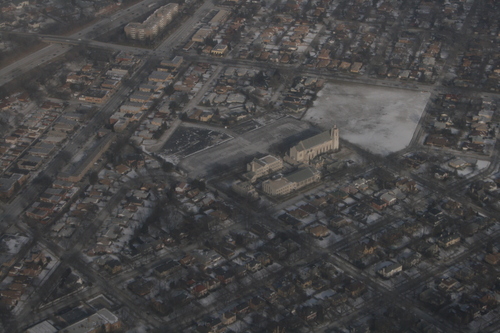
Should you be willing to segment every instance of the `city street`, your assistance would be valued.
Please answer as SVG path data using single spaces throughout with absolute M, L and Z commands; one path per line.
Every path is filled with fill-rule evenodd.
M 469 85 L 468 71 L 482 71 L 481 84 L 496 80 L 500 72 L 493 46 L 486 57 L 479 57 L 470 42 L 476 39 L 497 43 L 495 32 L 472 32 L 486 4 L 479 0 L 414 4 L 394 2 L 332 1 L 318 7 L 318 3 L 296 4 L 295 14 L 288 3 L 221 3 L 210 0 L 187 4 L 192 7 L 153 49 L 95 40 L 151 12 L 164 4 L 154 0 L 144 0 L 102 16 L 75 33 L 64 35 L 11 32 L 20 36 L 37 36 L 46 46 L 0 69 L 0 86 L 62 56 L 75 46 L 135 55 L 121 64 L 109 62 L 85 89 L 100 88 L 104 72 L 112 68 L 126 73 L 126 83 L 119 82 L 85 122 L 81 121 L 32 176 L 15 197 L 11 192 L 1 204 L 0 233 L 30 237 L 17 253 L 6 257 L 3 292 L 17 295 L 17 288 L 27 291 L 12 308 L 12 316 L 0 323 L 0 333 L 20 332 L 45 320 L 59 320 L 56 315 L 81 305 L 102 294 L 114 303 L 113 313 L 133 332 L 188 332 L 212 329 L 212 321 L 231 332 L 265 332 L 259 320 L 276 326 L 265 331 L 336 332 L 358 329 L 360 322 L 376 333 L 385 333 L 378 319 L 394 322 L 393 331 L 403 329 L 390 310 L 397 309 L 437 333 L 482 333 L 474 325 L 498 303 L 498 265 L 487 256 L 497 256 L 499 248 L 500 142 L 498 131 L 499 94 L 482 86 L 449 86 L 450 76 L 463 75 Z M 37 275 L 22 287 L 10 284 L 21 270 L 30 270 L 34 248 L 40 249 L 52 261 L 39 280 Z M 89 166 L 73 185 L 80 190 L 67 200 L 66 190 L 45 192 L 54 179 L 78 165 Z M 44 219 L 24 213 L 37 200 L 41 207 L 60 202 L 56 215 L 66 219 L 55 229 L 56 216 Z M 354 140 L 368 133 L 369 146 L 389 147 L 375 141 L 377 123 L 386 131 L 380 135 L 398 147 L 383 154 Z M 80 287 L 61 297 L 55 291 L 63 285 L 69 269 L 83 280 Z M 199 42 L 197 50 L 182 50 L 195 31 L 208 25 L 211 41 Z M 440 287 L 442 280 L 454 278 L 465 267 L 474 272 L 470 281 L 456 277 L 459 289 Z M 323 139 L 316 134 L 339 123 L 340 147 L 320 146 L 334 141 L 332 132 Z M 446 299 L 435 311 L 420 295 L 428 289 Z M 106 125 L 112 148 L 95 149 L 96 135 Z M 429 135 L 458 138 L 451 146 L 427 146 Z M 481 329 L 493 333 L 500 327 L 499 319 L 484 316 Z M 467 308 L 472 319 L 465 324 L 446 311 Z M 260 177 L 248 162 L 267 153 L 278 157 L 255 163 Z M 182 121 L 196 109 L 203 109 L 206 119 Z M 223 314 L 233 312 L 236 324 L 217 321 Z M 303 310 L 321 309 L 322 319 L 303 315 Z M 444 37 L 464 34 L 463 44 L 446 41 Z M 324 113 L 307 114 L 324 99 Z M 307 159 L 291 158 L 293 149 L 305 151 Z M 389 135 L 395 127 L 403 130 L 406 140 Z M 298 328 L 281 326 L 290 317 L 298 320 Z M 434 168 L 446 169 L 449 179 L 439 179 Z M 447 24 L 467 10 L 459 26 Z M 392 263 L 399 268 L 392 276 L 384 272 Z M 382 66 L 393 68 L 393 74 L 377 74 Z M 428 9 L 433 21 L 420 27 Z M 130 286 L 143 279 L 154 287 Z M 241 56 L 236 50 L 247 48 L 253 56 Z M 14 166 L 24 155 L 20 153 L 8 161 Z M 73 98 L 66 105 L 77 108 L 81 100 Z M 122 129 L 113 123 L 110 116 L 126 123 Z M 265 186 L 282 186 L 286 191 L 270 191 Z M 5 254 L 17 245 L 6 240 Z M 487 274 L 491 279 L 487 285 L 477 285 Z M 81 63 L 65 72 L 80 73 Z M 87 164 L 95 151 L 103 156 Z M 18 132 L 14 131 L 8 142 L 17 142 Z M 407 332 L 424 333 L 424 329 L 412 327 Z M 169 304 L 183 294 L 182 304 Z M 261 307 L 251 305 L 254 298 L 262 301 Z M 363 286 L 357 290 L 348 289 L 355 282 Z M 212 49 L 226 42 L 224 51 Z M 424 157 L 404 160 L 420 152 Z M 281 163 L 279 168 L 271 169 L 269 163 Z M 262 296 L 270 290 L 276 298 Z M 50 122 L 44 133 L 55 129 Z M 270 15 L 274 8 L 284 13 Z M 224 19 L 212 21 L 219 13 Z M 416 256 L 416 264 L 406 258 Z M 59 233 L 67 227 L 72 233 Z M 364 50 L 357 49 L 368 40 Z

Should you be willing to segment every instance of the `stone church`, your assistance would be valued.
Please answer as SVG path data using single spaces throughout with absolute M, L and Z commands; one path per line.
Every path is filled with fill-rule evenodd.
M 328 131 L 323 132 L 307 139 L 301 141 L 296 145 L 290 149 L 289 153 L 289 157 L 293 160 L 298 162 L 307 163 L 314 158 L 319 155 L 328 152 L 335 151 L 339 149 L 339 129 L 335 126 Z

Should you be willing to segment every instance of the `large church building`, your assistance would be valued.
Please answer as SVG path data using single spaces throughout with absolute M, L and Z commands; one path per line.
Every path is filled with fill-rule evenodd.
M 290 158 L 298 162 L 307 163 L 314 158 L 319 155 L 328 152 L 335 151 L 339 149 L 339 129 L 335 126 L 330 130 L 316 135 L 307 139 L 301 141 L 296 145 L 294 147 L 290 148 L 289 155 Z

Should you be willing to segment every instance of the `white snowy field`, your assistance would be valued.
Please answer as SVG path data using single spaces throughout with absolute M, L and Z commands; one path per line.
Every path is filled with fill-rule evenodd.
M 340 131 L 340 137 L 371 152 L 384 155 L 403 149 L 409 144 L 430 96 L 429 92 L 413 91 L 393 88 L 348 84 L 339 85 L 329 83 L 318 93 L 318 97 L 313 106 L 306 113 L 303 118 L 325 129 L 336 124 Z

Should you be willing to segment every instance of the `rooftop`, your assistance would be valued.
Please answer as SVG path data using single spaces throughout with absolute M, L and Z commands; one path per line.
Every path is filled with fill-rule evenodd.
M 330 140 L 331 140 L 331 136 L 330 131 L 326 131 L 309 138 L 301 141 L 295 146 L 298 151 L 301 151 L 310 149 L 321 144 Z
M 299 183 L 310 178 L 319 173 L 319 171 L 311 167 L 306 167 L 301 169 L 300 169 L 290 174 L 285 177 L 288 181 L 292 182 Z
M 111 324 L 115 324 L 120 320 L 112 313 L 106 309 L 101 309 L 96 313 L 74 324 L 69 326 L 62 330 L 63 332 L 68 333 L 84 333 L 93 332 L 94 330 L 102 325 Z

